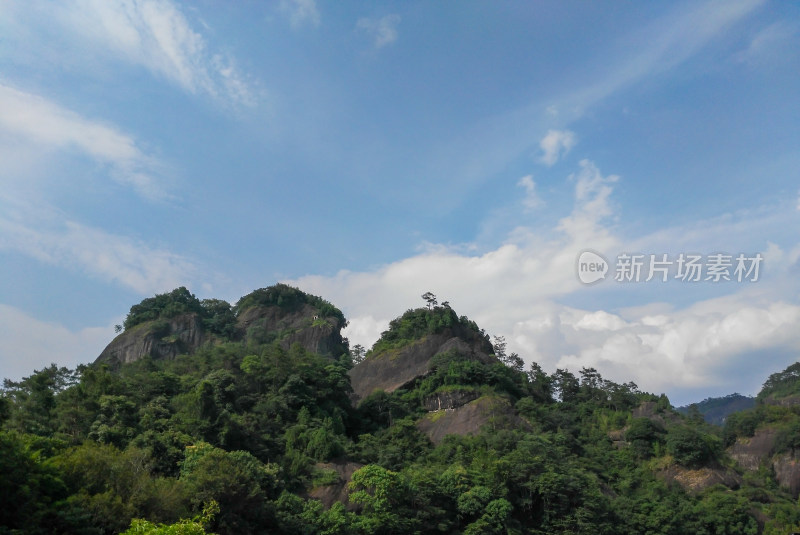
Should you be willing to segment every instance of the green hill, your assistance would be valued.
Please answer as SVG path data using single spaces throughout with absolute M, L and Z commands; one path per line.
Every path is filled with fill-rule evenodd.
M 209 306 L 182 289 L 132 308 L 124 334 L 143 330 L 175 352 L 141 354 L 129 362 L 103 360 L 71 370 L 53 365 L 18 381 L 5 381 L 0 399 L 0 534 L 111 534 L 115 533 L 438 534 L 784 534 L 800 529 L 800 474 L 792 455 L 800 448 L 798 406 L 778 403 L 794 393 L 788 373 L 770 379 L 755 408 L 731 414 L 722 428 L 676 413 L 666 397 L 641 392 L 635 384 L 608 381 L 595 369 L 544 371 L 535 363 L 526 369 L 517 355 L 507 355 L 500 337 L 494 343 L 474 322 L 433 301 L 394 320 L 379 342 L 354 366 L 340 333 L 346 319 L 331 303 L 289 287 L 277 286 L 245 296 L 233 307 L 221 301 Z M 179 341 L 188 320 L 204 338 L 195 344 Z M 169 326 L 152 335 L 154 322 Z
M 707 398 L 701 402 L 690 405 L 677 408 L 676 410 L 682 414 L 689 415 L 691 411 L 695 409 L 703 416 L 705 421 L 714 425 L 723 425 L 728 415 L 754 407 L 756 403 L 755 398 L 735 393 L 726 396 L 713 398 Z

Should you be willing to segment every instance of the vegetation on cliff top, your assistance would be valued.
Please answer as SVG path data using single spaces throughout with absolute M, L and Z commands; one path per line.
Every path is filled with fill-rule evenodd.
M 367 356 L 389 349 L 394 349 L 402 346 L 431 334 L 436 334 L 448 329 L 460 328 L 465 332 L 471 332 L 489 343 L 489 337 L 476 323 L 465 316 L 458 316 L 448 303 L 438 304 L 433 296 L 428 306 L 414 309 L 409 309 L 401 316 L 390 321 L 389 327 L 372 347 Z
M 340 326 L 344 326 L 346 322 L 343 313 L 329 302 L 319 297 L 307 294 L 296 288 L 283 284 L 277 284 L 271 287 L 258 289 L 239 299 L 234 308 L 226 301 L 218 299 L 199 299 L 185 287 L 180 287 L 169 292 L 146 298 L 138 304 L 132 306 L 122 326 L 126 331 L 144 323 L 158 320 L 164 322 L 183 314 L 196 314 L 200 317 L 203 327 L 209 332 L 227 340 L 231 340 L 235 332 L 237 316 L 252 306 L 276 306 L 290 312 L 298 310 L 302 305 L 307 304 L 316 308 L 321 318 L 335 318 Z
M 336 319 L 342 328 L 347 324 L 342 312 L 332 304 L 320 297 L 311 295 L 291 286 L 280 283 L 269 287 L 258 289 L 240 298 L 235 307 L 237 317 L 245 310 L 254 306 L 277 306 L 288 311 L 295 311 L 305 304 L 311 305 L 316 308 L 320 317 L 324 318 L 328 317 Z

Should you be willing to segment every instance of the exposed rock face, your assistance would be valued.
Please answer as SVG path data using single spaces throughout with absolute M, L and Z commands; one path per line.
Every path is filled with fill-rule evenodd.
M 276 306 L 254 306 L 243 311 L 238 318 L 235 341 L 246 341 L 269 342 L 277 340 L 284 349 L 288 349 L 293 343 L 298 343 L 307 350 L 321 355 L 337 358 L 346 351 L 340 332 L 342 327 L 336 317 L 319 318 L 317 309 L 310 305 L 305 304 L 291 312 Z M 219 341 L 217 337 L 205 331 L 200 317 L 194 313 L 178 315 L 171 319 L 146 322 L 127 330 L 115 338 L 104 350 L 95 362 L 116 365 L 133 362 L 147 356 L 159 359 L 171 359 L 180 354 L 191 354 L 205 344 Z
M 764 403 L 769 405 L 790 406 L 800 405 L 800 395 L 791 395 L 783 397 L 776 399 L 772 394 L 764 399 Z
M 658 402 L 647 401 L 642 403 L 632 411 L 633 418 L 647 418 L 654 422 L 660 424 L 662 428 L 668 422 L 672 423 L 680 420 L 679 416 L 669 411 L 658 412 Z
M 750 471 L 756 471 L 764 463 L 771 463 L 778 484 L 790 491 L 796 499 L 800 494 L 800 455 L 795 452 L 789 452 L 773 455 L 774 446 L 779 433 L 778 429 L 763 427 L 756 430 L 753 437 L 745 438 L 739 438 L 735 444 L 728 448 L 729 455 L 743 468 Z
M 193 352 L 211 338 L 203 332 L 202 324 L 197 314 L 192 313 L 180 315 L 166 321 L 152 321 L 141 324 L 118 335 L 104 350 L 96 360 L 97 363 L 107 363 L 115 366 L 120 364 L 133 362 L 145 356 L 161 359 L 173 358 L 179 354 Z
M 349 371 L 355 399 L 364 399 L 376 390 L 383 390 L 390 393 L 417 379 L 425 376 L 430 370 L 431 359 L 435 356 L 453 351 L 457 352 L 465 358 L 479 360 L 486 363 L 495 362 L 495 357 L 491 356 L 492 350 L 491 344 L 474 332 L 463 329 L 447 329 L 440 333 L 430 335 L 397 349 L 386 350 L 370 356 Z
M 322 355 L 337 358 L 346 350 L 340 332 L 343 327 L 336 318 L 330 317 L 321 318 L 317 316 L 318 310 L 309 304 L 305 304 L 296 310 L 288 311 L 277 306 L 255 306 L 242 311 L 237 320 L 238 337 L 246 341 L 252 340 L 262 342 L 278 340 L 283 349 L 287 349 L 297 342 L 308 351 Z
M 773 468 L 775 473 L 775 477 L 779 484 L 789 490 L 795 499 L 800 495 L 800 459 L 797 454 L 793 453 L 785 453 L 777 456 L 773 461 Z
M 320 500 L 326 508 L 330 508 L 333 504 L 338 502 L 344 504 L 348 510 L 354 511 L 359 509 L 358 504 L 349 503 L 349 492 L 347 486 L 351 480 L 353 473 L 364 466 L 363 464 L 347 461 L 340 462 L 318 463 L 316 467 L 325 470 L 335 470 L 338 476 L 338 480 L 333 484 L 313 488 L 307 495 L 311 498 Z
M 450 390 L 452 391 L 439 392 L 427 397 L 424 402 L 424 406 L 426 410 L 431 411 L 454 409 L 462 406 L 469 402 L 479 398 L 479 392 L 472 390 Z
M 457 408 L 431 412 L 418 422 L 417 427 L 430 438 L 432 442 L 438 444 L 448 435 L 467 435 L 478 434 L 484 426 L 488 425 L 495 429 L 524 428 L 529 430 L 530 426 L 523 419 L 516 415 L 508 400 L 498 396 L 484 396 Z
M 753 437 L 747 438 L 739 438 L 735 444 L 728 448 L 728 453 L 742 468 L 752 471 L 756 471 L 762 463 L 771 456 L 772 452 L 778 433 L 775 429 L 769 428 L 760 428 L 755 433 Z
M 628 429 L 627 425 L 626 427 L 622 429 L 609 431 L 607 435 L 612 442 L 612 443 L 616 448 L 620 449 L 628 445 L 628 443 L 625 439 L 625 434 Z
M 738 488 L 742 482 L 742 478 L 732 470 L 720 467 L 704 467 L 697 469 L 690 469 L 673 464 L 660 473 L 662 477 L 668 481 L 672 481 L 681 485 L 687 492 L 698 493 L 714 485 L 720 484 L 733 489 Z

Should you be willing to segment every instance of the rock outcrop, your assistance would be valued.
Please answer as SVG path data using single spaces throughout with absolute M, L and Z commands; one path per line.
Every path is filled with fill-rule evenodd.
M 297 342 L 307 351 L 334 358 L 341 356 L 346 350 L 341 333 L 343 326 L 336 317 L 320 317 L 317 309 L 308 303 L 293 310 L 287 310 L 278 306 L 253 306 L 241 312 L 237 319 L 237 338 L 245 341 L 264 342 L 278 341 L 283 348 L 287 349 Z
M 698 493 L 714 485 L 722 485 L 732 489 L 738 489 L 742 482 L 742 478 L 737 473 L 730 469 L 721 467 L 704 467 L 696 469 L 691 469 L 674 464 L 659 472 L 660 476 L 668 482 L 674 482 L 678 484 L 688 492 L 694 493 Z
M 680 416 L 670 410 L 659 410 L 658 403 L 651 401 L 642 402 L 638 407 L 633 409 L 632 414 L 633 418 L 647 418 L 663 427 L 664 427 L 669 423 L 675 423 L 680 421 Z
M 753 437 L 737 439 L 736 443 L 729 447 L 727 451 L 730 456 L 743 468 L 750 471 L 757 471 L 762 463 L 766 460 L 771 457 L 778 433 L 774 428 L 765 427 L 757 430 Z
M 177 316 L 169 320 L 158 320 L 146 322 L 127 330 L 116 337 L 104 350 L 96 360 L 96 363 L 105 363 L 115 366 L 126 363 L 130 363 L 147 356 L 159 359 L 169 359 L 183 353 L 190 353 L 196 350 L 202 345 L 213 338 L 204 332 L 200 319 L 196 313 L 190 313 Z
M 483 396 L 457 408 L 434 411 L 430 412 L 418 422 L 417 427 L 430 438 L 433 443 L 438 444 L 448 435 L 473 435 L 477 434 L 486 426 L 496 429 L 510 429 L 517 428 L 530 429 L 529 424 L 516 414 L 508 400 L 500 396 Z
M 796 452 L 779 454 L 775 457 L 772 464 L 776 480 L 780 485 L 788 490 L 796 500 L 800 494 L 800 458 Z
M 389 393 L 413 382 L 429 373 L 432 359 L 436 356 L 454 351 L 464 358 L 479 360 L 485 363 L 496 362 L 491 345 L 477 333 L 461 328 L 448 328 L 439 333 L 429 335 L 396 349 L 389 349 L 370 356 L 349 371 L 351 382 L 356 400 L 364 399 L 378 389 Z
M 478 391 L 469 389 L 461 389 L 457 390 L 449 390 L 441 392 L 437 392 L 427 397 L 423 403 L 424 408 L 429 412 L 434 411 L 451 409 L 455 409 L 464 405 L 478 398 L 480 394 Z
M 235 333 L 230 341 L 265 343 L 276 341 L 286 350 L 296 342 L 308 351 L 332 358 L 339 358 L 347 349 L 341 334 L 342 324 L 337 317 L 320 317 L 318 309 L 307 303 L 289 310 L 278 306 L 253 306 L 241 311 L 237 319 Z M 187 313 L 172 318 L 149 321 L 137 325 L 120 334 L 108 345 L 97 359 L 96 363 L 107 363 L 113 366 L 133 362 L 147 356 L 157 359 L 170 359 L 182 354 L 191 354 L 205 344 L 216 343 L 225 340 L 207 331 L 198 313 Z
M 352 478 L 353 473 L 364 466 L 364 465 L 350 461 L 337 461 L 326 463 L 319 463 L 315 466 L 318 470 L 335 471 L 337 480 L 329 484 L 317 486 L 311 489 L 308 493 L 309 497 L 320 501 L 326 508 L 330 508 L 333 504 L 338 502 L 344 504 L 349 511 L 357 511 L 360 507 L 356 504 L 350 503 L 348 485 Z

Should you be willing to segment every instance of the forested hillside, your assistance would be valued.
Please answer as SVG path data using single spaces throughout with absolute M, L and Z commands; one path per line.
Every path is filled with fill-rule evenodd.
M 785 534 L 800 529 L 800 470 L 795 469 L 800 442 L 800 407 L 791 401 L 800 389 L 795 367 L 770 377 L 755 408 L 730 415 L 724 427 L 708 426 L 699 415 L 680 416 L 665 396 L 643 393 L 635 384 L 608 382 L 596 369 L 546 371 L 506 351 L 505 343 L 427 293 L 427 305 L 401 314 L 368 352 L 350 347 L 340 334 L 346 319 L 332 303 L 281 284 L 245 295 L 234 307 L 220 300 L 199 301 L 184 288 L 134 304 L 119 336 L 95 363 L 72 370 L 52 365 L 17 382 L 5 380 L 0 403 L 0 533 L 52 534 L 172 533 L 381 534 Z
M 702 415 L 706 422 L 717 425 L 723 425 L 730 414 L 755 407 L 756 401 L 753 397 L 751 397 L 736 393 L 721 397 L 707 398 L 700 402 L 683 407 L 677 408 L 677 411 L 684 415 L 691 416 L 696 412 Z

